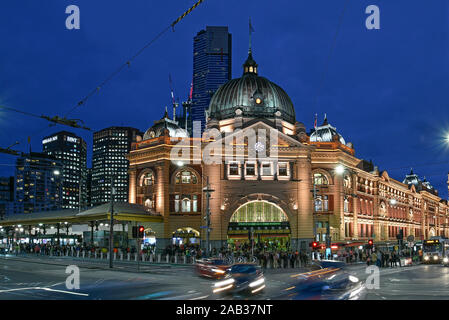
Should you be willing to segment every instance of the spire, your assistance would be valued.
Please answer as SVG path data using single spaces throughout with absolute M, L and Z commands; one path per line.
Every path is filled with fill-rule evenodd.
M 409 175 L 413 175 L 414 174 L 413 169 L 412 167 Z
M 252 38 L 251 35 L 252 37 L 252 32 L 254 32 L 254 30 L 251 23 L 251 18 L 249 18 L 249 43 L 248 56 L 251 56 L 252 58 L 252 46 L 251 42 Z
M 163 118 L 167 118 L 168 120 L 169 116 L 168 113 L 168 109 L 166 105 L 165 108 L 165 113 Z
M 325 112 L 324 120 L 322 126 L 328 125 L 327 115 Z
M 257 69 L 258 65 L 257 64 L 254 60 L 252 56 L 252 32 L 254 32 L 254 30 L 251 23 L 251 19 L 249 19 L 249 40 L 248 57 L 243 66 L 244 68 L 244 74 L 250 74 L 252 73 L 257 74 Z

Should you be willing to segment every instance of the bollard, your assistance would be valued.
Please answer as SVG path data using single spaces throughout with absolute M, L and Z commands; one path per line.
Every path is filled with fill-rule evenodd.
M 146 255 L 144 254 L 142 254 L 142 261 L 145 262 L 146 260 Z
M 95 251 L 94 256 L 95 259 L 97 259 L 97 251 Z
M 150 254 L 150 262 L 153 263 L 154 261 L 154 254 Z
M 186 256 L 184 256 L 183 258 L 183 262 L 185 265 L 187 261 L 186 260 Z
M 114 252 L 113 259 L 114 260 L 116 260 L 117 256 L 116 252 Z
M 67 257 L 69 255 L 69 251 L 67 249 L 66 254 Z
M 106 255 L 107 260 L 109 260 L 110 253 L 108 251 Z
M 85 251 L 83 251 L 82 253 L 82 257 L 84 260 L 85 256 Z
M 121 252 L 120 255 L 120 260 L 123 260 L 123 252 Z
M 130 261 L 130 255 L 131 255 L 129 251 L 127 254 L 127 260 Z
M 103 252 L 101 252 L 100 255 L 100 259 L 103 259 Z
M 158 261 L 156 262 L 160 263 L 161 261 L 161 254 L 158 254 Z
M 174 263 L 177 264 L 178 262 L 178 257 L 179 256 L 175 255 Z
M 78 259 L 79 257 L 79 253 L 80 253 L 78 249 L 77 254 Z
M 169 254 L 167 254 L 166 257 L 166 263 L 169 263 Z
M 196 258 L 194 257 L 192 257 L 192 264 L 195 264 L 196 262 Z
M 89 251 L 88 253 L 88 257 L 90 260 L 91 256 L 91 251 Z
M 134 258 L 134 259 L 137 263 L 138 259 L 138 253 L 135 253 Z

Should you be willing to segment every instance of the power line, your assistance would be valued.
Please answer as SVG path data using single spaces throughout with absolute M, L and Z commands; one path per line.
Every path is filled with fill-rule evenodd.
M 174 26 L 178 23 L 192 11 L 200 4 L 205 0 L 198 0 L 197 2 L 180 16 L 168 26 L 166 27 L 160 32 L 151 40 L 147 43 L 132 56 L 121 65 L 104 80 L 97 86 L 92 90 L 82 99 L 66 113 L 64 117 L 71 113 L 80 106 L 85 105 L 89 98 L 93 96 L 97 92 L 110 81 L 114 78 L 125 68 L 131 66 L 131 62 L 137 58 L 140 55 L 151 45 L 163 35 L 171 28 L 174 32 Z

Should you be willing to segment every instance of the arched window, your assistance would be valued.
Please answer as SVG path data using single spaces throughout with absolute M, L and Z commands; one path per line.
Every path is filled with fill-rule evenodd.
M 230 222 L 280 222 L 289 221 L 286 215 L 281 208 L 274 204 L 269 202 L 263 201 L 253 201 L 245 204 L 238 208 L 231 217 Z
M 313 181 L 315 185 L 328 185 L 328 181 L 326 177 L 326 176 L 321 173 L 314 173 L 313 177 L 314 179 Z
M 152 171 L 150 171 L 143 174 L 140 179 L 140 186 L 150 186 L 154 185 L 154 175 Z
M 176 174 L 175 179 L 175 183 L 178 184 L 197 184 L 198 182 L 197 176 L 191 171 L 189 170 L 184 170 L 177 173 Z

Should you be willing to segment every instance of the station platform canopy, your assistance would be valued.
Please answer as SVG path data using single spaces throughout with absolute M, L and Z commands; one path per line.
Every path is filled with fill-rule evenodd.
M 0 226 L 25 225 L 52 224 L 62 223 L 66 222 L 72 224 L 84 224 L 93 221 L 101 221 L 110 220 L 110 203 L 89 208 L 86 210 L 82 211 L 70 209 L 50 211 L 35 212 L 26 214 L 16 214 L 5 216 L 0 222 Z M 114 205 L 114 219 L 116 222 L 123 221 L 150 222 L 163 222 L 163 218 L 160 214 L 149 208 L 141 205 L 122 202 L 116 202 Z

